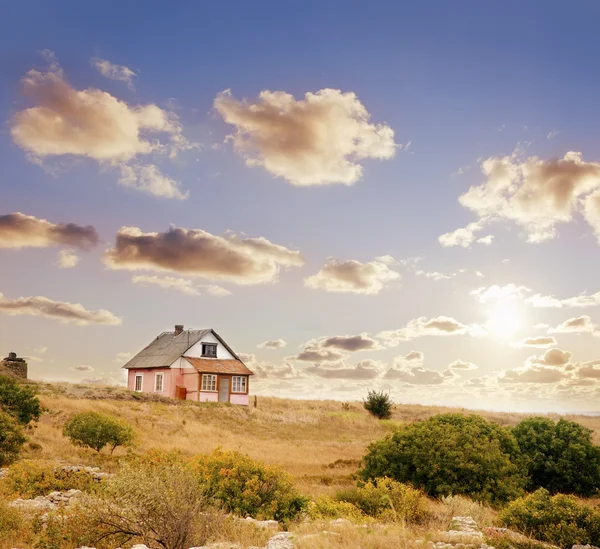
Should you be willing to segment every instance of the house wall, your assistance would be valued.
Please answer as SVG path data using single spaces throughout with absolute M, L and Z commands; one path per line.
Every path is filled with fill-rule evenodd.
M 142 392 L 155 393 L 155 373 L 163 373 L 163 391 L 156 393 L 164 396 L 174 398 L 175 394 L 175 385 L 172 378 L 172 371 L 167 368 L 147 368 L 145 369 L 132 369 L 128 370 L 128 383 L 127 383 L 129 390 L 134 391 L 135 389 L 135 378 L 137 374 L 143 375 Z
M 233 359 L 235 358 L 219 341 L 212 333 L 208 333 L 199 341 L 186 351 L 185 355 L 192 357 L 202 357 L 202 343 L 217 343 L 217 359 Z
M 218 402 L 218 392 L 202 392 L 201 390 L 200 395 L 200 402 Z
M 230 396 L 230 401 L 232 404 L 243 405 L 249 405 L 249 394 L 231 393 Z
M 198 400 L 199 380 L 200 374 L 184 359 L 177 359 L 171 366 L 173 389 L 173 396 L 175 396 L 175 387 L 178 386 L 186 388 L 186 400 Z

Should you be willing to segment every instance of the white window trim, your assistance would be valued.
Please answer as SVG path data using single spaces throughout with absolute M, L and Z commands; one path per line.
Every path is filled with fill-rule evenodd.
M 247 387 L 248 381 L 246 376 L 232 376 L 231 387 L 231 391 L 232 393 L 241 394 L 245 394 L 247 391 Z M 244 390 L 234 390 L 235 382 L 234 384 L 234 379 L 235 379 L 238 378 L 244 381 L 240 381 L 240 387 L 244 386 Z
M 135 374 L 134 381 L 134 392 L 143 392 L 143 374 Z M 140 388 L 138 391 L 137 386 L 137 378 L 139 378 L 141 379 Z
M 156 374 L 155 372 L 154 387 L 154 392 L 164 392 L 164 373 L 162 372 L 157 372 Z M 161 379 L 161 388 L 159 391 L 157 388 L 157 379 L 160 375 Z
M 218 382 L 217 375 L 215 374 L 202 374 L 201 387 L 201 392 L 218 392 Z M 215 389 L 204 389 L 205 385 L 204 381 L 205 377 L 209 377 L 210 375 L 211 381 L 206 385 L 212 386 L 212 378 L 214 378 L 215 384 Z

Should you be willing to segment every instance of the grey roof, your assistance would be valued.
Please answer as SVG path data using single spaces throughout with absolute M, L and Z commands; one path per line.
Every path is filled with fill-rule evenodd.
M 187 350 L 203 338 L 207 334 L 212 333 L 236 359 L 240 360 L 236 354 L 214 330 L 210 329 L 203 329 L 201 330 L 186 330 L 176 336 L 174 332 L 164 332 L 159 335 L 147 346 L 124 365 L 123 369 L 136 369 L 147 368 L 168 367 L 178 358 L 184 355 Z

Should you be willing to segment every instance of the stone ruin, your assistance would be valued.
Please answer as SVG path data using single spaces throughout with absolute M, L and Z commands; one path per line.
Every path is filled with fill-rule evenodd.
M 11 371 L 15 375 L 23 379 L 27 379 L 28 371 L 28 366 L 26 360 L 23 358 L 17 357 L 17 354 L 13 352 L 10 352 L 7 357 L 3 359 L 0 363 L 0 369 L 4 368 L 5 369 Z

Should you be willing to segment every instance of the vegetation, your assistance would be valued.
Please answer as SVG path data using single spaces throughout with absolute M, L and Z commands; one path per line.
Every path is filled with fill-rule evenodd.
M 324 520 L 340 519 L 340 518 L 359 522 L 365 520 L 365 514 L 352 503 L 345 501 L 339 501 L 328 496 L 322 495 L 309 503 L 307 511 L 309 517 L 313 520 L 325 519 Z
M 400 482 L 408 482 L 435 497 L 453 494 L 465 494 L 477 500 L 495 503 L 506 502 L 522 493 L 525 480 L 514 460 L 518 455 L 518 447 L 515 439 L 507 429 L 491 423 L 476 415 L 441 414 L 424 421 L 406 426 L 386 438 L 370 445 L 364 458 L 360 476 L 366 480 L 382 477 L 389 477 Z
M 124 421 L 96 412 L 89 411 L 78 414 L 65 424 L 63 434 L 70 439 L 73 444 L 94 449 L 99 453 L 105 446 L 109 445 L 111 454 L 117 446 L 128 446 L 133 442 L 134 434 L 133 428 Z
M 551 493 L 571 493 L 583 496 L 590 496 L 596 493 L 600 487 L 600 448 L 592 443 L 592 430 L 572 421 L 561 419 L 557 422 L 541 416 L 522 420 L 512 431 L 519 445 L 523 458 L 523 464 L 527 476 L 529 489 L 545 488 Z
M 376 418 L 381 419 L 388 419 L 391 417 L 392 413 L 393 404 L 390 398 L 389 394 L 383 392 L 369 391 L 368 395 L 363 404 L 365 409 Z
M 0 466 L 5 466 L 14 462 L 19 456 L 20 451 L 26 441 L 22 428 L 19 424 L 15 417 L 1 410 L 0 411 Z
M 428 504 L 427 499 L 421 491 L 415 489 L 408 485 L 400 483 L 388 478 L 379 478 L 362 484 L 355 488 L 339 492 L 336 497 L 340 501 L 350 503 L 368 516 L 385 521 L 401 521 L 409 523 L 419 523 L 424 521 L 428 514 L 427 510 Z
M 566 548 L 576 544 L 590 544 L 596 546 L 600 545 L 600 511 L 581 503 L 574 496 L 558 494 L 553 496 L 546 490 L 542 488 L 531 494 L 509 503 L 500 514 L 499 520 L 504 525 L 534 538 Z
M 191 460 L 191 467 L 199 480 L 204 486 L 206 496 L 219 502 L 224 510 L 243 516 L 249 516 L 260 519 L 286 520 L 296 518 L 306 506 L 309 501 L 294 488 L 290 477 L 280 469 L 255 461 L 241 453 L 217 449 L 211 454 L 199 455 Z
M 42 412 L 42 408 L 34 387 L 18 383 L 15 379 L 5 376 L 0 376 L 0 409 L 14 416 L 21 425 L 26 426 L 34 421 L 38 421 Z

